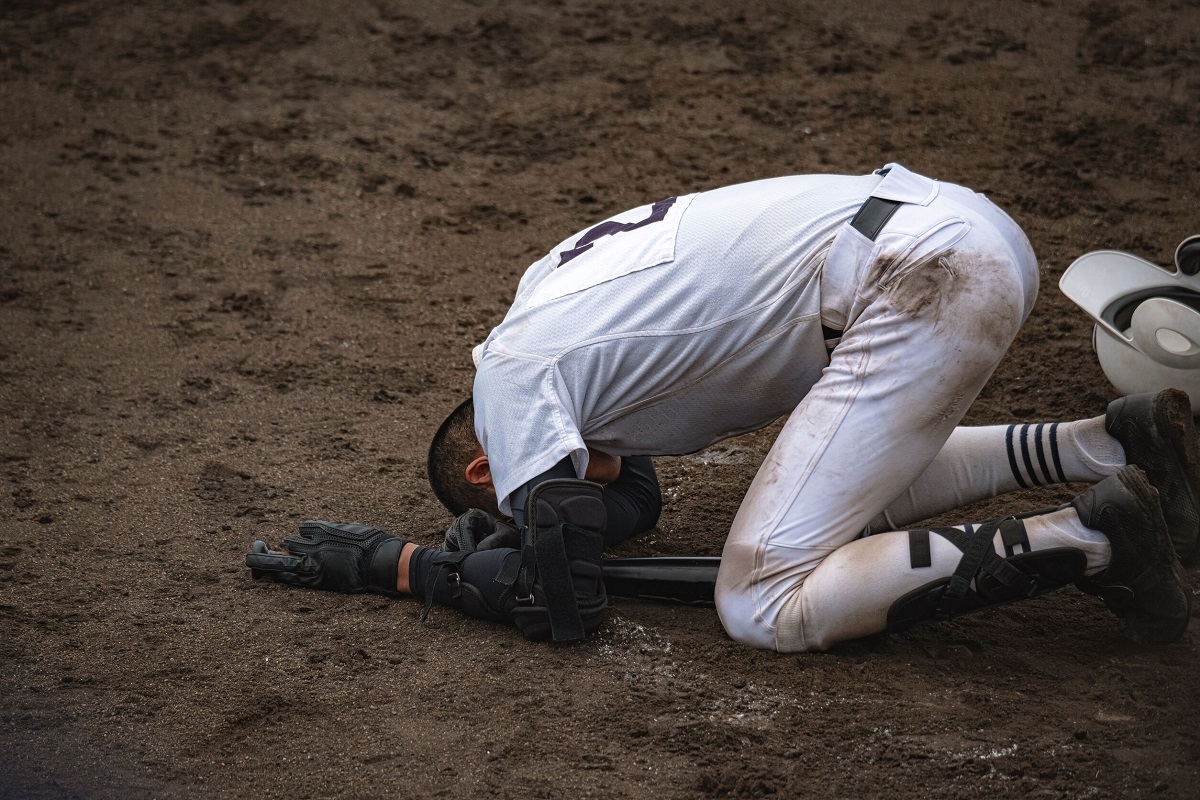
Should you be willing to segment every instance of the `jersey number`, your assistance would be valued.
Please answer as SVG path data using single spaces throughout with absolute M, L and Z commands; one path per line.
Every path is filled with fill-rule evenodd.
M 605 236 L 632 231 L 663 220 L 676 201 L 677 197 L 670 197 L 653 204 L 650 214 L 646 218 L 636 222 L 623 223 L 611 221 L 606 221 L 599 224 L 590 229 L 579 239 L 574 248 L 561 253 L 557 268 L 592 248 L 595 241 Z

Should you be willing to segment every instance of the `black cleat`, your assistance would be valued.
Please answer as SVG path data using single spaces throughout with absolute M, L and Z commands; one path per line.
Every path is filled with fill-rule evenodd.
M 1101 597 L 1112 611 L 1126 620 L 1126 637 L 1138 643 L 1170 643 L 1180 638 L 1188 625 L 1190 614 L 1190 591 L 1171 543 L 1156 491 L 1141 468 L 1130 464 L 1075 498 L 1072 503 L 1084 525 L 1105 535 L 1111 544 L 1110 564 L 1103 572 L 1077 581 L 1077 586 L 1084 591 Z
M 1159 499 L 1174 550 L 1181 561 L 1189 562 L 1196 553 L 1200 534 L 1200 456 L 1197 450 L 1197 435 L 1187 394 L 1177 389 L 1166 389 L 1156 394 L 1146 393 L 1119 398 L 1109 405 L 1106 416 L 1106 431 L 1121 443 L 1125 451 L 1127 463 L 1140 466 L 1159 493 Z

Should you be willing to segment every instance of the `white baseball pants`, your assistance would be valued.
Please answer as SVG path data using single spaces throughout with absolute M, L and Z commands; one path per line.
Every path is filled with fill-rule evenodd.
M 957 186 L 943 184 L 929 205 L 902 205 L 873 242 L 846 224 L 832 245 L 825 266 L 830 284 L 841 286 L 841 307 L 822 308 L 823 320 L 845 330 L 822 377 L 793 412 L 748 490 L 725 546 L 716 591 L 717 609 L 731 638 L 757 647 L 787 651 L 821 650 L 837 642 L 883 631 L 889 605 L 912 588 L 953 572 L 961 552 L 936 536 L 931 567 L 915 572 L 909 565 L 907 533 L 888 533 L 857 539 L 868 523 L 911 487 L 935 458 L 1003 356 L 1033 306 L 1038 284 L 1037 262 L 1025 236 L 1008 216 L 984 197 Z M 1082 526 L 1072 509 L 1026 522 L 1032 548 L 1071 546 L 1085 550 L 1091 573 L 1108 563 L 1108 541 Z

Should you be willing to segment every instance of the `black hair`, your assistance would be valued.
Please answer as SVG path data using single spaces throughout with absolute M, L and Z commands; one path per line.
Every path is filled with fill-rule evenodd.
M 494 516 L 499 516 L 495 494 L 483 487 L 474 485 L 466 481 L 465 472 L 467 467 L 474 458 L 479 444 L 475 431 L 473 398 L 469 397 L 449 414 L 434 436 L 430 446 L 427 463 L 427 475 L 435 496 L 456 517 L 473 508 L 483 509 Z

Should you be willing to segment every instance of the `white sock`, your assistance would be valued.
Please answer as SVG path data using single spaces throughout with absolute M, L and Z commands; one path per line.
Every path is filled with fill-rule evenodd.
M 1069 440 L 1069 445 L 1059 445 L 1069 481 L 1098 481 L 1115 473 L 1127 463 L 1124 449 L 1120 442 L 1107 433 L 1105 426 L 1105 416 L 1060 425 L 1060 436 L 1065 435 Z
M 1118 471 L 1125 463 L 1125 453 L 1120 443 L 1106 432 L 1102 416 L 1073 422 L 1004 425 L 956 428 L 932 463 L 911 487 L 870 523 L 869 532 L 900 530 L 913 523 L 977 501 L 1022 488 L 1067 482 L 1096 482 Z

